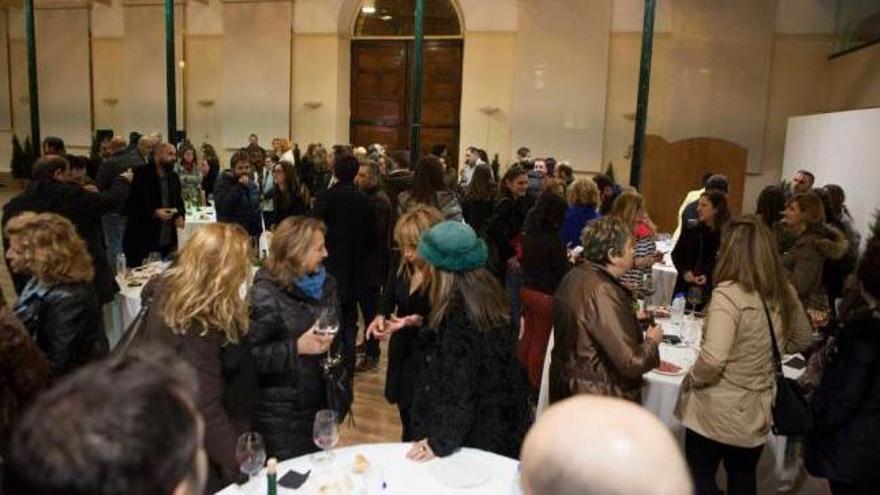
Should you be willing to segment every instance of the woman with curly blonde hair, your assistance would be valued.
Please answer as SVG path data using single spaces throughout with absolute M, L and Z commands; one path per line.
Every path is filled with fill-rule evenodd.
M 563 242 L 570 248 L 581 246 L 581 233 L 585 225 L 592 220 L 601 217 L 597 209 L 600 199 L 600 194 L 595 182 L 590 179 L 578 179 L 567 189 L 567 198 L 569 207 L 566 212 L 561 231 Z
M 242 288 L 249 286 L 251 245 L 247 233 L 237 224 L 214 223 L 197 230 L 183 247 L 175 264 L 146 285 L 142 294 L 142 302 L 148 309 L 142 333 L 135 338 L 134 346 L 158 344 L 171 349 L 196 370 L 199 381 L 197 406 L 205 422 L 205 445 L 209 462 L 208 491 L 212 492 L 242 478 L 234 453 L 238 436 L 249 428 L 252 397 L 256 389 L 256 377 L 248 343 L 245 338 L 249 325 L 249 298 Z
M 109 345 L 102 327 L 98 303 L 93 284 L 94 269 L 84 241 L 80 238 L 71 222 L 58 214 L 25 212 L 11 219 L 6 225 L 5 233 L 10 245 L 6 255 L 13 273 L 31 276 L 14 307 L 15 314 L 24 324 L 50 362 L 52 377 L 58 377 L 85 363 L 106 355 Z

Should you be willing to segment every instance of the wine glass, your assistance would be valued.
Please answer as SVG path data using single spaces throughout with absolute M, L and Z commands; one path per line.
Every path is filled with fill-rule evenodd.
M 331 464 L 333 460 L 333 454 L 330 450 L 337 444 L 339 437 L 339 433 L 338 416 L 335 410 L 328 409 L 318 410 L 315 416 L 313 427 L 313 438 L 315 445 L 322 449 L 323 453 L 316 454 L 313 459 L 316 464 Z
M 667 233 L 658 233 L 655 242 L 658 249 L 664 254 L 666 254 L 672 251 L 672 247 L 671 244 L 672 238 L 671 234 Z
M 266 452 L 262 437 L 258 432 L 244 432 L 238 439 L 236 447 L 236 458 L 239 463 L 241 472 L 248 475 L 249 479 L 258 473 L 262 468 L 266 460 Z
M 161 255 L 158 251 L 153 251 L 148 254 L 147 260 L 147 264 L 157 263 L 161 261 L 162 259 Z
M 686 297 L 687 303 L 691 305 L 691 318 L 694 318 L 695 316 L 697 306 L 702 302 L 703 289 L 698 286 L 691 286 L 688 291 Z

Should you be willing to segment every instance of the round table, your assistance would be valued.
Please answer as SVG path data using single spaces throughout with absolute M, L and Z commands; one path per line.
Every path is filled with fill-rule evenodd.
M 349 476 L 356 489 L 348 493 L 359 495 L 392 495 L 415 494 L 421 495 L 460 494 L 476 494 L 494 495 L 510 493 L 519 466 L 516 460 L 476 449 L 464 448 L 448 457 L 435 459 L 421 464 L 404 457 L 412 444 L 406 443 L 384 443 L 379 444 L 367 444 L 334 449 L 335 459 L 332 470 L 337 478 Z M 309 455 L 279 462 L 278 479 L 292 469 L 300 473 L 311 471 L 309 478 L 299 489 L 293 490 L 278 486 L 278 494 L 294 494 L 311 495 L 317 493 L 321 482 L 320 468 L 314 466 Z M 488 474 L 488 480 L 482 485 L 472 488 L 452 488 L 437 480 L 445 473 L 453 472 L 459 467 Z M 354 475 L 351 469 L 356 453 L 366 457 L 376 475 L 384 479 L 385 490 L 368 489 L 362 486 L 362 475 Z M 224 495 L 253 494 L 262 495 L 266 493 L 265 469 L 245 485 L 231 485 L 217 493 Z

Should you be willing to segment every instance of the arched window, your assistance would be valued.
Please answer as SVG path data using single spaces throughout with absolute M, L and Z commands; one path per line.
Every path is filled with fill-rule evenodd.
M 415 0 L 365 0 L 357 16 L 354 28 L 354 36 L 414 36 L 414 24 Z M 424 4 L 424 36 L 461 36 L 461 28 L 458 15 L 454 6 L 450 0 L 426 0 Z

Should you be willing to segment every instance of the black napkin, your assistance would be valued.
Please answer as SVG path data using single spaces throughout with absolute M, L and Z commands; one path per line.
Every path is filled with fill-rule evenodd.
M 278 482 L 282 487 L 293 489 L 297 489 L 301 487 L 306 481 L 309 478 L 310 470 L 303 474 L 293 470 L 291 470 L 284 475 Z

